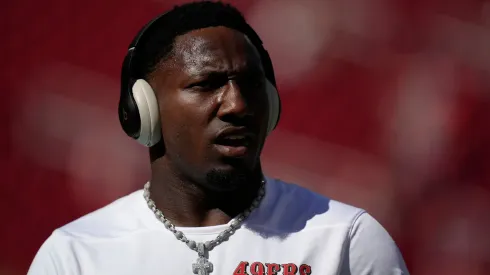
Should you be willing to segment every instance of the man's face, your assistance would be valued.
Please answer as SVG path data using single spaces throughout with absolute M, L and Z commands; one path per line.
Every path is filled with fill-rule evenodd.
M 246 182 L 249 174 L 259 169 L 259 157 L 266 136 L 268 116 L 268 103 L 265 88 L 265 77 L 259 55 L 245 35 L 237 31 L 224 27 L 212 27 L 190 32 L 176 38 L 172 55 L 151 76 L 151 84 L 156 92 L 160 109 L 162 134 L 166 151 L 164 157 L 175 172 L 209 188 L 219 190 L 231 190 Z

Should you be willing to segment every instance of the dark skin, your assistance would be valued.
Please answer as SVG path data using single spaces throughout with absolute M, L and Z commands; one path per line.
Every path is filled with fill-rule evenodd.
M 190 32 L 176 38 L 172 52 L 149 77 L 149 81 L 157 96 L 160 111 L 163 142 L 151 149 L 152 161 L 151 197 L 165 216 L 177 226 L 210 226 L 224 224 L 249 207 L 256 196 L 262 180 L 262 173 L 259 157 L 267 134 L 268 104 L 265 89 L 265 77 L 258 52 L 243 33 L 224 27 L 211 27 Z M 217 145 L 217 136 L 225 129 L 232 130 L 241 129 L 251 137 L 245 153 L 238 156 L 229 156 L 227 147 Z M 218 175 L 222 180 L 215 181 L 210 175 Z

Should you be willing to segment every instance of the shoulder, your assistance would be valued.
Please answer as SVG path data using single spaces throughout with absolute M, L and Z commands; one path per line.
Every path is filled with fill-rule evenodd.
M 354 222 L 349 233 L 349 244 L 344 267 L 343 268 L 350 271 L 353 274 L 362 274 L 366 273 L 375 274 L 395 274 L 404 275 L 409 274 L 406 265 L 399 249 L 392 238 L 382 225 L 377 220 L 367 213 L 363 213 Z M 376 251 L 376 253 L 371 252 Z
M 76 267 L 76 260 L 70 252 L 71 241 L 70 238 L 63 234 L 62 232 L 55 230 L 44 242 L 36 254 L 30 266 L 27 274 L 30 275 L 67 274 L 65 273 L 75 274 L 79 274 L 73 270 L 69 272 L 66 270 L 66 266 L 71 266 Z
M 268 179 L 268 187 L 272 194 L 266 195 L 268 208 L 273 214 L 263 216 L 267 218 L 268 227 L 276 231 L 287 230 L 291 232 L 307 232 L 312 229 L 325 229 L 317 232 L 325 232 L 334 233 L 343 239 L 343 252 L 342 270 L 354 274 L 408 274 L 403 258 L 397 246 L 385 228 L 373 217 L 363 209 L 334 200 L 297 185 L 274 179 Z
M 88 243 L 104 240 L 124 237 L 146 228 L 150 219 L 145 219 L 146 215 L 151 216 L 151 211 L 147 211 L 142 190 L 139 190 L 123 197 L 97 210 L 79 218 L 55 230 L 44 242 L 36 254 L 29 269 L 28 275 L 61 274 L 79 274 L 78 267 L 79 263 L 75 255 L 76 247 L 82 246 Z
M 269 227 L 273 227 L 278 230 L 282 228 L 288 228 L 288 230 L 301 231 L 313 228 L 338 226 L 348 230 L 361 215 L 366 212 L 363 209 L 340 202 L 307 189 L 296 184 L 286 182 L 276 179 L 267 178 L 266 195 L 263 202 L 264 204 L 256 220 L 259 223 L 266 223 Z
M 329 224 L 346 223 L 351 224 L 360 216 L 365 212 L 365 210 L 330 198 L 293 183 L 288 183 L 277 179 L 271 180 L 272 188 L 276 190 L 276 194 L 275 198 L 276 204 L 289 207 L 293 212 L 299 213 L 307 213 L 313 217 L 311 226 L 320 226 L 323 224 Z
M 75 239 L 117 238 L 134 232 L 141 229 L 142 221 L 144 214 L 149 214 L 143 211 L 147 209 L 144 201 L 142 189 L 120 198 L 105 206 L 95 211 L 85 215 L 55 230 L 52 238 L 58 238 L 62 236 Z

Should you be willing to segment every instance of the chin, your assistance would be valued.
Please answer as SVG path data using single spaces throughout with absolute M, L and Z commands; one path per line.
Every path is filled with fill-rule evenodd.
M 206 175 L 206 184 L 208 188 L 214 191 L 222 192 L 233 191 L 238 189 L 248 184 L 253 178 L 253 172 L 248 169 L 241 169 L 229 165 L 226 167 L 219 167 L 211 169 Z

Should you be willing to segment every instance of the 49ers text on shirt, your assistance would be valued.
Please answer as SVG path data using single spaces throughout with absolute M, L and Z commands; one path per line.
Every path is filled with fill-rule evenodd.
M 306 264 L 297 265 L 293 263 L 282 264 L 254 262 L 250 264 L 250 262 L 242 261 L 237 267 L 232 275 L 310 275 L 312 271 L 310 266 Z

